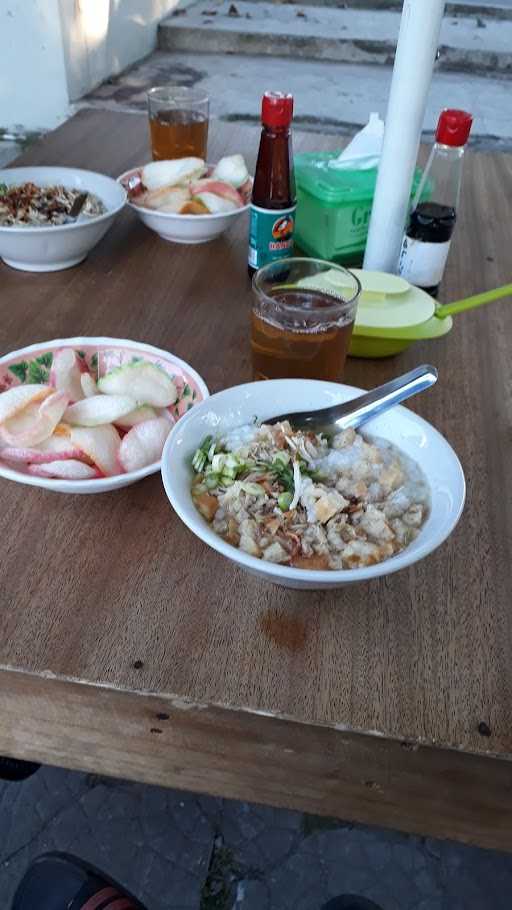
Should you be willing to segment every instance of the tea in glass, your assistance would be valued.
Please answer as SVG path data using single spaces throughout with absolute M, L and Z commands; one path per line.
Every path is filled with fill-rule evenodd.
M 166 160 L 185 157 L 198 157 L 206 160 L 207 152 L 209 104 L 208 97 L 202 93 L 178 86 L 154 87 L 148 91 L 148 111 L 153 160 Z
M 333 381 L 341 380 L 350 343 L 360 289 L 358 279 L 348 271 L 334 264 L 312 259 L 292 258 L 272 263 L 259 270 L 253 278 L 254 299 L 251 341 L 254 379 L 295 378 L 323 379 Z

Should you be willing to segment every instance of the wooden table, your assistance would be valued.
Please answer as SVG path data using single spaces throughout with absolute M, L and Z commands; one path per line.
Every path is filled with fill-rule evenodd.
M 410 404 L 444 433 L 461 457 L 468 479 L 468 502 L 460 525 L 445 546 L 413 568 L 374 582 L 327 593 L 287 591 L 248 576 L 194 538 L 171 510 L 158 475 L 118 492 L 88 497 L 63 496 L 0 480 L 2 523 L 0 608 L 0 753 L 117 776 L 295 808 L 512 850 L 512 574 L 511 569 L 512 305 L 505 303 L 456 317 L 453 332 L 441 341 L 417 344 L 400 357 L 381 361 L 350 360 L 346 374 L 348 382 L 368 388 L 426 360 L 437 364 L 441 377 L 435 389 Z M 198 247 L 173 246 L 156 238 L 127 210 L 85 263 L 66 272 L 36 275 L 0 267 L 0 353 L 34 342 L 75 335 L 109 335 L 145 341 L 169 349 L 192 363 L 214 391 L 250 378 L 248 325 L 251 297 L 246 271 L 246 227 L 242 224 L 214 243 Z M 507 196 L 512 177 L 512 157 L 471 153 L 467 161 L 461 214 L 443 291 L 447 300 L 509 281 L 512 227 Z M 145 117 L 85 110 L 31 148 L 19 163 L 76 165 L 115 175 L 149 158 Z M 211 155 L 241 150 L 253 166 L 259 131 L 232 124 L 214 127 Z M 339 139 L 297 133 L 296 149 L 336 148 Z

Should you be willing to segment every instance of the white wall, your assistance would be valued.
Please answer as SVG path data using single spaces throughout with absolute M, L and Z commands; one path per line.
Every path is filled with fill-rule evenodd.
M 111 75 L 116 74 L 137 60 L 149 54 L 155 47 L 158 22 L 177 5 L 178 0 L 0 0 L 0 129 L 16 132 L 52 129 L 70 114 L 70 103 L 77 100 Z
M 54 127 L 66 117 L 68 110 L 68 93 L 58 0 L 0 0 L 0 35 L 1 41 L 0 64 L 0 128 L 14 131 L 48 129 Z
M 116 74 L 137 60 L 149 54 L 155 47 L 158 22 L 177 5 L 178 0 L 59 0 L 64 38 L 64 49 L 67 71 L 69 96 L 72 101 L 81 97 L 111 75 Z

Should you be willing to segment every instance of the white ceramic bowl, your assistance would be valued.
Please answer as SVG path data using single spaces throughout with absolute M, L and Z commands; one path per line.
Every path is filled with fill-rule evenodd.
M 173 418 L 179 421 L 188 410 L 208 397 L 209 391 L 202 377 L 188 364 L 173 354 L 144 343 L 104 337 L 76 337 L 35 344 L 11 353 L 0 358 L 0 391 L 18 383 L 19 364 L 27 365 L 34 364 L 38 368 L 38 358 L 63 347 L 71 347 L 85 356 L 89 366 L 91 357 L 95 355 L 109 368 L 128 362 L 134 357 L 142 358 L 159 365 L 174 378 L 179 392 L 178 402 L 169 409 Z M 0 477 L 57 492 L 84 494 L 107 492 L 124 487 L 160 470 L 160 461 L 138 470 L 102 478 L 81 481 L 44 478 L 30 475 L 24 466 L 2 461 L 0 447 Z M 25 381 L 45 381 L 45 377 L 32 377 L 28 374 Z M 13 374 L 12 366 L 18 369 Z M 43 366 L 47 373 L 49 368 Z
M 156 211 L 142 206 L 136 205 L 128 200 L 128 204 L 146 226 L 157 233 L 161 238 L 167 241 L 182 244 L 200 244 L 213 240 L 222 234 L 238 220 L 250 208 L 249 204 L 231 212 L 220 214 L 198 215 L 183 215 Z M 134 168 L 124 173 L 117 178 L 119 182 L 125 184 L 130 177 L 140 173 L 141 168 Z
M 447 441 L 427 422 L 402 406 L 398 406 L 367 424 L 362 431 L 391 441 L 420 465 L 428 481 L 431 491 L 431 511 L 417 538 L 402 552 L 384 562 L 360 569 L 332 571 L 314 571 L 273 564 L 253 557 L 227 543 L 213 531 L 194 506 L 190 492 L 193 475 L 189 459 L 207 434 L 217 435 L 226 430 L 252 422 L 255 416 L 261 419 L 289 412 L 325 407 L 353 398 L 363 391 L 354 387 L 313 380 L 284 379 L 246 384 L 225 390 L 211 397 L 180 420 L 169 436 L 162 455 L 162 474 L 165 490 L 174 509 L 190 530 L 210 546 L 251 573 L 286 587 L 310 589 L 337 588 L 349 583 L 364 581 L 395 572 L 420 560 L 441 544 L 453 530 L 461 514 L 465 498 L 465 480 L 459 460 Z
M 0 257 L 11 267 L 25 271 L 42 272 L 56 271 L 74 266 L 83 260 L 108 230 L 126 202 L 126 191 L 117 181 L 107 176 L 90 171 L 63 167 L 21 167 L 0 170 L 0 183 L 15 185 L 30 181 L 39 186 L 58 185 L 93 193 L 101 199 L 107 210 L 104 214 L 77 221 L 73 224 L 30 227 L 0 226 Z

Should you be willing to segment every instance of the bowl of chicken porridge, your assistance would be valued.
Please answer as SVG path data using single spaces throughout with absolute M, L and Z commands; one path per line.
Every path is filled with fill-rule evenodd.
M 448 537 L 461 515 L 465 497 L 465 482 L 461 465 L 451 446 L 435 428 L 401 405 L 368 422 L 360 431 L 347 430 L 327 436 L 296 431 L 291 423 L 268 425 L 264 422 L 277 414 L 325 407 L 354 398 L 363 391 L 354 387 L 315 380 L 283 379 L 242 385 L 218 393 L 186 415 L 170 434 L 161 460 L 164 488 L 175 511 L 196 536 L 239 566 L 274 583 L 297 588 L 335 588 L 399 571 L 428 555 Z

